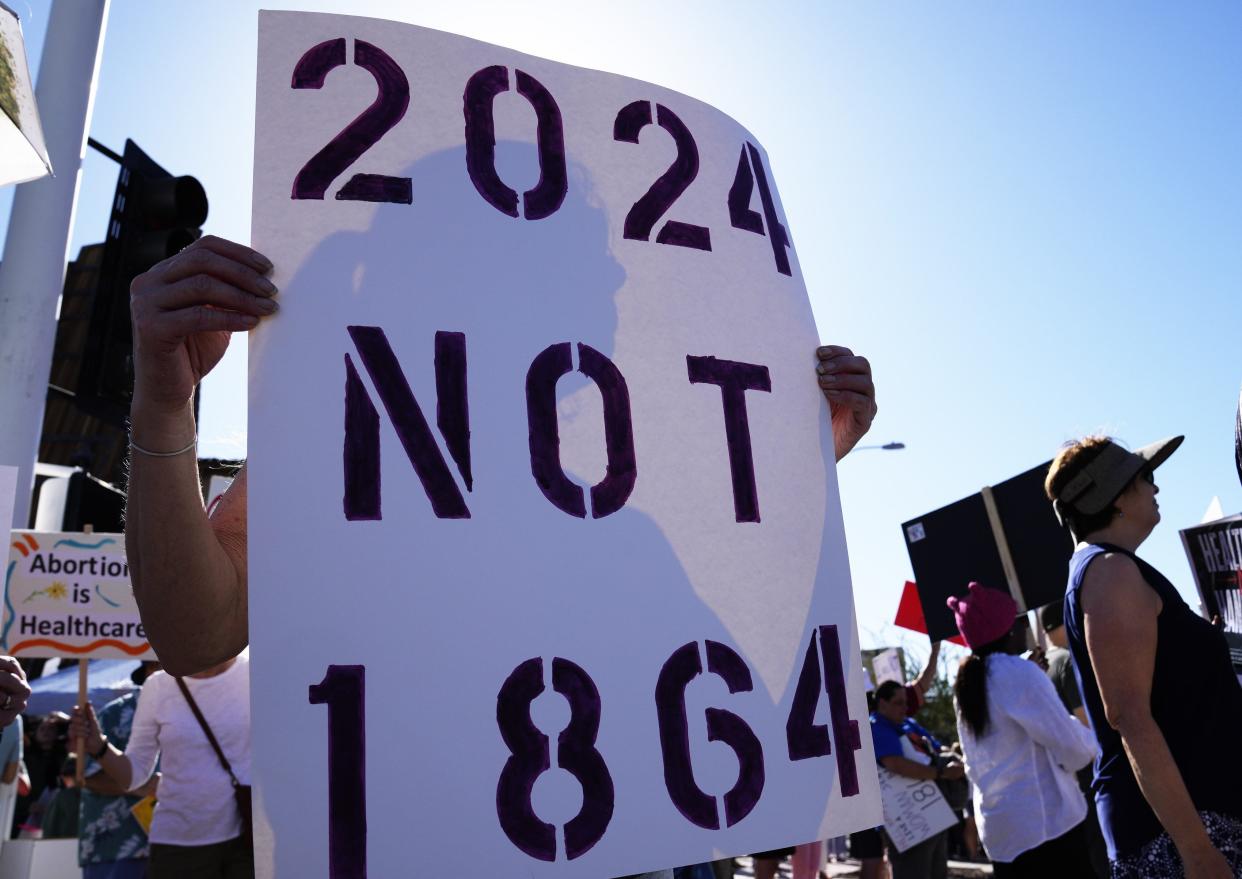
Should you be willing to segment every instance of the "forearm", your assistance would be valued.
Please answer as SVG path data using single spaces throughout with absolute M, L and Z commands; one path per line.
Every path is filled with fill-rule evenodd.
M 940 645 L 940 641 L 932 641 L 929 655 L 921 674 L 913 684 L 918 690 L 921 696 L 925 694 L 935 679 L 937 670 Z
M 191 452 L 163 458 L 132 451 L 126 519 L 126 547 L 134 591 L 148 638 L 167 671 L 179 675 L 195 673 L 237 654 L 245 646 L 247 633 L 245 596 L 235 559 L 213 529 L 203 508 L 195 453 Z M 132 440 L 147 449 L 159 452 L 180 450 L 194 439 L 195 426 L 189 401 L 180 412 L 167 412 L 146 405 L 136 396 L 132 412 Z
M 102 796 L 115 796 L 127 793 L 129 790 L 104 771 L 85 777 L 84 786 L 87 791 Z
M 1205 829 L 1161 731 L 1153 719 L 1148 714 L 1117 725 L 1131 765 L 1142 793 L 1179 851 L 1186 852 L 1203 845 L 1210 845 Z
M 104 773 L 119 788 L 118 792 L 128 791 L 133 785 L 133 771 L 131 761 L 121 752 L 109 743 L 105 743 L 103 754 L 95 758 Z M 88 789 L 94 790 L 94 788 L 88 785 Z M 101 793 L 105 791 L 95 791 Z
M 884 767 L 895 774 L 905 777 L 921 780 L 934 780 L 938 778 L 939 774 L 935 766 L 929 764 L 925 765 L 903 757 L 896 756 L 884 757 L 881 762 Z

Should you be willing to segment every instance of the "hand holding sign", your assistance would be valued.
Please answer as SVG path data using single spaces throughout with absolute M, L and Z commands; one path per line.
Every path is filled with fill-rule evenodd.
M 106 740 L 102 733 L 93 707 L 89 701 L 80 705 L 75 705 L 71 717 L 69 728 L 69 736 L 71 741 L 84 743 L 85 753 L 89 755 L 99 754 Z
M 265 276 L 273 268 L 267 259 L 250 248 L 212 236 L 200 238 L 178 254 L 163 261 L 135 279 L 131 292 L 131 312 L 134 329 L 135 371 L 134 408 L 140 412 L 153 408 L 180 415 L 199 382 L 222 358 L 232 332 L 253 330 L 260 318 L 276 312 L 275 287 Z
M 238 475 L 235 499 L 227 494 L 210 520 L 204 514 L 192 452 L 197 439 L 191 404 L 196 387 L 224 356 L 232 332 L 249 330 L 277 310 L 275 286 L 265 276 L 273 269 L 270 260 L 247 246 L 208 235 L 136 278 L 130 291 L 134 332 L 135 390 L 130 414 L 132 445 L 125 539 L 132 552 L 135 594 L 155 628 L 155 642 L 168 655 L 164 662 L 171 673 L 194 673 L 237 654 L 247 641 L 244 498 L 245 471 Z M 213 620 L 212 626 L 201 626 L 199 620 Z
M 875 388 L 869 361 L 864 357 L 855 355 L 851 349 L 835 345 L 817 348 L 816 355 L 819 362 L 816 368 L 819 385 L 831 407 L 836 460 L 840 461 L 861 439 L 869 430 L 878 410 L 875 398 Z

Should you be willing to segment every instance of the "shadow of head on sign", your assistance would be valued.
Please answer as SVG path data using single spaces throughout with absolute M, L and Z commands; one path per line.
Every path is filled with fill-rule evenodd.
M 396 839 L 411 826 L 438 828 L 438 844 L 462 852 L 498 827 L 444 827 L 445 804 L 472 797 L 475 811 L 495 815 L 511 800 L 499 786 L 510 752 L 502 736 L 508 683 L 538 665 L 527 691 L 544 692 L 517 711 L 552 741 L 579 712 L 554 692 L 556 659 L 574 663 L 598 690 L 598 749 L 613 780 L 641 779 L 645 787 L 618 783 L 607 814 L 644 817 L 663 826 L 687 820 L 684 805 L 663 794 L 662 766 L 679 765 L 707 818 L 733 825 L 747 816 L 725 796 L 740 785 L 755 818 L 813 839 L 833 790 L 836 755 L 817 754 L 815 778 L 785 753 L 796 668 L 774 699 L 758 675 L 744 687 L 715 671 L 726 651 L 747 654 L 702 599 L 734 572 L 712 569 L 692 583 L 663 523 L 627 497 L 634 484 L 688 498 L 689 511 L 665 502 L 672 515 L 699 522 L 694 485 L 660 486 L 642 468 L 662 450 L 641 445 L 645 435 L 673 445 L 681 434 L 643 429 L 652 410 L 677 420 L 680 395 L 720 392 L 691 386 L 686 355 L 714 353 L 678 350 L 668 361 L 668 402 L 649 410 L 634 392 L 629 488 L 611 494 L 596 490 L 626 475 L 615 463 L 626 438 L 606 429 L 624 386 L 609 375 L 639 371 L 646 348 L 630 344 L 660 327 L 625 325 L 625 357 L 617 354 L 628 280 L 610 245 L 620 237 L 591 193 L 595 182 L 571 164 L 564 201 L 538 221 L 507 214 L 479 195 L 461 148 L 432 154 L 398 172 L 411 180 L 413 203 L 369 205 L 368 223 L 326 235 L 284 285 L 287 363 L 257 359 L 315 389 L 279 410 L 297 459 L 262 462 L 283 480 L 299 480 L 298 538 L 315 564 L 299 568 L 316 588 L 288 584 L 289 605 L 305 602 L 299 613 L 265 621 L 264 640 L 280 644 L 282 666 L 319 670 L 342 655 L 367 666 L 367 752 L 410 755 L 411 773 L 395 781 L 419 792 L 402 811 L 372 810 L 370 839 Z M 762 799 L 763 775 L 741 769 L 732 749 L 707 740 L 706 710 L 727 705 L 765 741 L 768 790 L 798 789 L 803 807 L 790 816 L 777 795 Z M 583 803 L 599 799 L 567 772 L 545 772 L 523 800 L 543 822 L 567 826 Z M 281 869 L 298 876 L 298 847 L 307 834 L 296 799 L 319 787 L 269 787 L 260 796 L 281 846 Z M 272 779 L 322 762 L 322 738 L 291 742 L 257 735 L 254 759 Z M 539 184 L 539 166 L 532 146 L 502 142 L 496 146 L 496 174 L 519 194 Z M 681 712 L 688 755 L 684 765 L 665 762 L 660 720 Z M 264 711 L 288 718 L 311 718 L 304 691 L 265 694 Z M 661 704 L 657 683 L 676 659 L 702 668 Z M 377 845 L 368 864 L 376 875 L 408 867 L 406 848 Z M 710 423 L 678 425 L 678 431 L 710 430 L 721 438 L 719 479 L 728 484 L 723 417 L 713 403 Z M 728 532 L 692 534 L 703 543 L 752 534 L 727 507 Z M 735 586 L 762 594 L 771 584 L 758 578 Z M 643 392 L 660 394 L 664 365 Z M 658 859 L 668 843 L 657 839 L 646 850 Z M 621 837 L 603 834 L 598 855 Z M 804 640 L 784 648 L 801 659 Z M 304 460 L 323 472 L 303 476 Z M 260 477 L 257 455 L 250 500 Z M 466 738 L 473 753 L 459 759 Z

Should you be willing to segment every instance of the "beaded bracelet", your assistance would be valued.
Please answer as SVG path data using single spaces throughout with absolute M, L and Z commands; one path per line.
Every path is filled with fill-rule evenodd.
M 175 457 L 180 455 L 195 448 L 197 443 L 197 436 L 195 435 L 194 439 L 185 447 L 175 451 L 167 452 L 159 452 L 146 449 L 136 443 L 131 437 L 129 443 L 132 450 L 147 456 L 161 458 Z

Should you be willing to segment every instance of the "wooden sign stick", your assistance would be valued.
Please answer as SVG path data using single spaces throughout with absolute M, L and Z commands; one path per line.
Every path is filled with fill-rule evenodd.
M 82 788 L 85 776 L 86 750 L 85 738 L 80 738 L 75 742 L 76 760 L 75 779 L 78 789 Z M 89 664 L 87 660 L 83 659 L 79 661 L 78 691 L 78 705 L 84 709 L 88 701 L 88 676 Z
M 89 660 L 82 657 L 79 661 L 78 688 L 78 706 L 84 711 L 88 701 L 89 693 L 88 684 Z M 85 775 L 85 766 L 87 757 L 84 737 L 80 737 L 75 743 L 76 761 L 75 778 L 76 784 L 79 789 L 83 787 Z M 92 534 L 93 526 L 88 524 L 83 527 L 84 534 Z
M 1021 587 L 1016 568 L 991 486 L 985 486 L 981 490 L 990 525 L 1006 577 L 1009 590 L 1021 611 L 1027 615 L 1036 643 L 1042 648 L 1046 646 L 1044 634 L 1041 627 L 1032 620 Z

